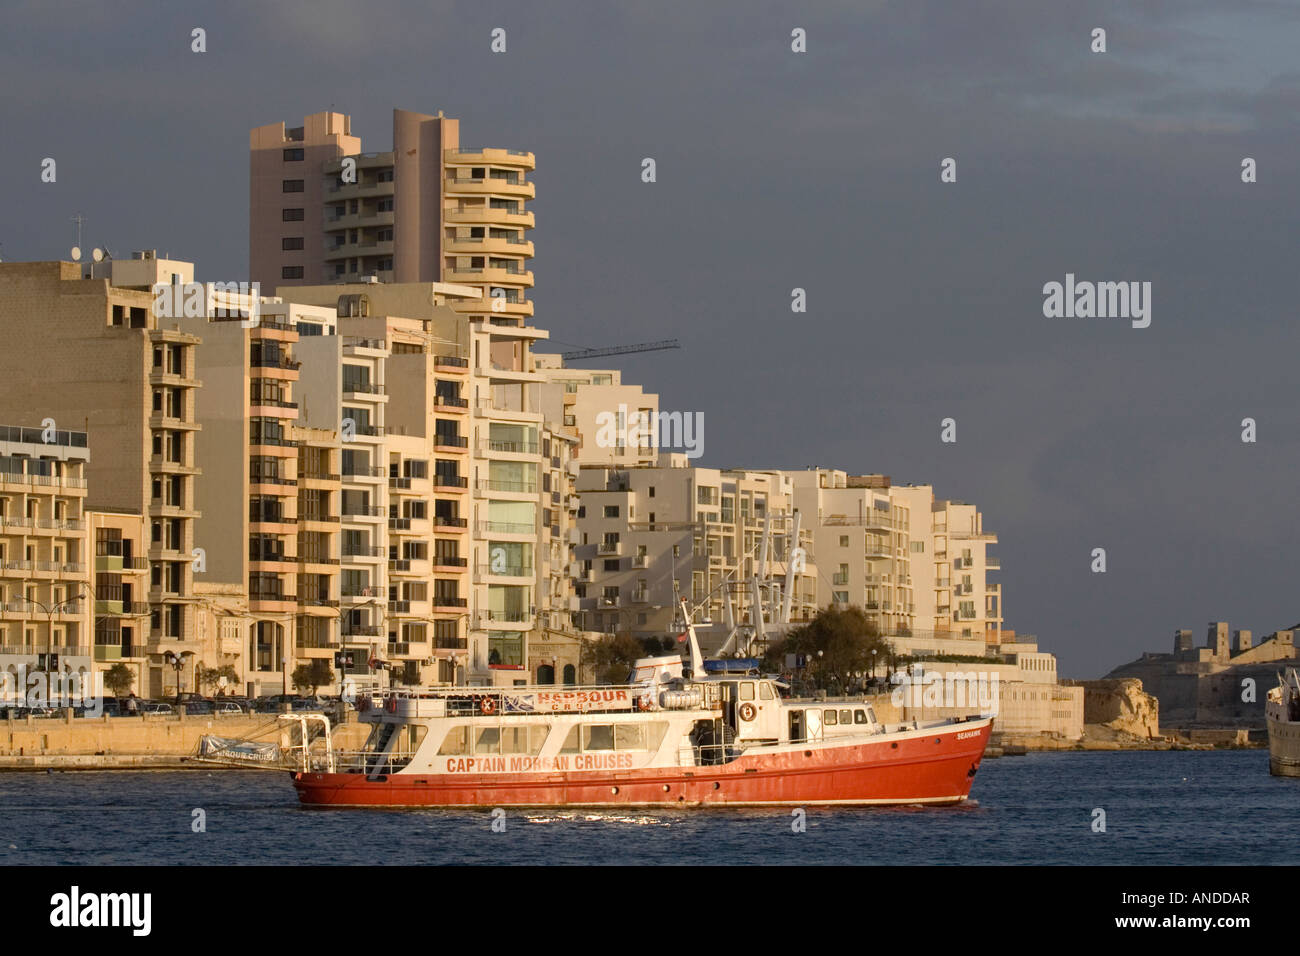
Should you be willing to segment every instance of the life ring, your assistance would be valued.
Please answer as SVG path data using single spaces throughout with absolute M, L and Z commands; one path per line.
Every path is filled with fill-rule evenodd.
M 396 709 L 397 699 L 394 697 L 389 697 L 385 702 L 385 710 L 389 713 L 396 714 Z
M 741 720 L 748 722 L 755 719 L 757 712 L 756 707 L 751 703 L 742 703 L 739 709 L 739 715 Z
M 650 711 L 652 704 L 649 695 L 643 695 L 637 698 L 637 709 L 642 712 Z
M 489 697 L 482 697 L 480 700 L 479 705 L 481 713 L 485 715 L 492 715 L 496 709 L 495 701 Z

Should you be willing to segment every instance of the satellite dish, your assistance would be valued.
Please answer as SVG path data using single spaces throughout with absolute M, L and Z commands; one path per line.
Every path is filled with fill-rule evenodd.
M 81 251 L 80 247 L 75 245 L 71 248 L 70 253 L 71 257 L 74 262 L 81 260 Z
M 97 263 L 102 261 L 104 257 L 104 251 L 97 247 L 92 250 L 92 260 Z

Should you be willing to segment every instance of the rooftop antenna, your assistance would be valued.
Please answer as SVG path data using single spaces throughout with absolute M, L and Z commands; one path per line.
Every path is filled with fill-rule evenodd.
M 82 227 L 85 221 L 85 218 L 82 214 L 78 213 L 70 219 L 77 224 L 77 237 L 76 248 L 79 249 L 82 242 Z M 73 258 L 80 258 L 77 256 Z

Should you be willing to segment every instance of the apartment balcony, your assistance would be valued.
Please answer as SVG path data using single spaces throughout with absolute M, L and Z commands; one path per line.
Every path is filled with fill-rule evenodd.
M 526 482 L 491 479 L 477 481 L 476 486 L 479 498 L 490 492 L 532 496 L 536 496 L 538 492 L 538 486 L 536 482 Z
M 597 547 L 597 554 L 600 556 L 616 556 L 621 554 L 621 542 L 617 541 L 602 541 Z
M 435 395 L 434 406 L 441 414 L 468 414 L 469 400 L 455 396 Z
M 531 630 L 533 625 L 533 614 L 524 611 L 508 612 L 481 611 L 478 615 L 475 629 L 486 630 L 496 629 L 505 630 Z
M 525 565 L 513 566 L 508 565 L 496 566 L 489 564 L 481 564 L 476 567 L 479 577 L 515 578 L 524 579 L 531 581 L 535 576 L 536 572 L 534 567 Z
M 333 184 L 328 187 L 324 197 L 326 202 L 335 203 L 352 199 L 383 197 L 394 195 L 394 183 L 391 179 L 386 181 L 366 181 L 354 183 Z M 358 168 L 362 168 L 359 163 Z
M 389 398 L 385 385 L 368 382 L 361 382 L 351 381 L 343 383 L 342 392 L 343 400 L 355 402 L 386 403 Z
M 342 473 L 342 480 L 347 483 L 360 484 L 383 484 L 387 472 L 382 467 L 360 466 L 354 466 L 346 469 Z
M 468 519 L 451 516 L 436 515 L 432 518 L 435 532 L 462 532 L 468 530 Z
M 485 454 L 497 454 L 534 456 L 538 455 L 538 444 L 534 442 L 526 442 L 488 439 L 480 442 L 480 451 Z
M 434 367 L 437 372 L 449 372 L 455 374 L 464 374 L 469 372 L 469 360 L 463 357 L 443 354 L 437 354 L 434 358 Z
M 345 505 L 342 514 L 342 520 L 349 522 L 377 522 L 382 520 L 387 516 L 383 508 L 375 506 Z
M 534 284 L 534 277 L 533 272 L 522 267 L 487 266 L 479 271 L 476 278 L 465 280 L 470 284 L 485 284 L 496 286 L 531 288 Z M 457 281 L 452 278 L 448 281 Z
M 323 230 L 328 233 L 345 230 L 392 226 L 394 222 L 394 214 L 393 210 L 383 211 L 362 212 L 331 216 L 327 214 L 324 218 Z
M 186 374 L 159 370 L 155 369 L 148 375 L 149 385 L 176 388 L 198 388 L 202 385 L 201 381 Z
M 1000 558 L 986 556 L 985 561 L 985 570 L 1001 570 L 1001 565 Z
M 524 200 L 533 199 L 536 193 L 535 184 L 519 177 L 514 180 L 492 177 L 449 176 L 444 179 L 445 194 L 450 198 L 456 196 L 489 196 L 506 197 Z
M 444 475 L 435 474 L 433 481 L 433 492 L 442 494 L 467 492 L 468 488 L 468 478 L 460 476 Z
M 444 150 L 444 162 L 472 165 L 490 165 L 511 166 L 530 169 L 535 168 L 535 158 L 532 152 L 492 147 L 463 146 Z
M 296 594 L 288 594 L 281 592 L 257 592 L 249 594 L 248 598 L 250 610 L 273 611 L 295 611 L 298 602 Z
M 281 419 L 287 421 L 292 421 L 298 419 L 298 403 L 289 401 L 257 397 L 253 396 L 249 401 L 249 412 L 250 416 Z
M 456 209 L 445 209 L 443 213 L 444 222 L 451 224 L 515 226 L 529 229 L 535 227 L 535 213 L 520 208 L 517 212 L 507 209 L 491 208 L 486 202 L 480 205 L 471 205 Z
M 532 536 L 536 534 L 536 526 L 530 523 L 495 521 L 483 521 L 478 523 L 478 529 L 481 534 L 521 535 Z
M 648 567 L 648 555 L 643 554 L 639 554 L 631 557 L 631 567 L 635 569 L 643 569 Z
M 438 452 L 451 453 L 459 453 L 468 449 L 469 441 L 467 437 L 453 434 L 443 433 L 434 435 L 434 450 Z
M 297 483 L 304 488 L 318 490 L 331 490 L 331 486 L 339 484 L 343 478 L 341 474 L 314 472 L 316 473 L 303 473 L 298 476 Z
M 469 599 L 435 593 L 432 600 L 433 613 L 458 613 L 467 609 Z
M 444 240 L 444 253 L 451 254 L 486 256 L 503 256 L 532 258 L 534 254 L 534 245 L 530 240 L 514 237 L 490 237 L 455 236 Z
M 497 324 L 496 319 L 515 318 L 528 318 L 534 315 L 534 303 L 523 296 L 522 290 L 512 286 L 498 286 L 507 292 L 506 297 L 490 296 L 488 305 L 470 301 L 460 300 L 450 303 L 459 311 L 464 312 L 468 311 L 483 312 L 485 308 L 493 313 L 493 326 L 491 331 L 495 334 L 534 338 L 538 337 L 538 330 L 528 326 Z
M 358 336 L 342 336 L 343 342 L 343 352 L 345 356 L 371 358 L 382 358 L 388 354 L 388 348 L 385 339 L 375 339 Z
M 428 534 L 429 530 L 428 518 L 422 517 L 415 517 L 405 516 L 403 517 L 388 517 L 388 527 L 390 532 L 404 535 L 423 536 Z
M 467 570 L 467 558 L 461 557 L 440 556 L 436 555 L 432 558 L 431 571 L 435 573 L 459 573 Z
M 329 515 L 317 512 L 310 512 L 298 515 L 298 520 L 302 529 L 306 531 L 326 533 L 336 530 L 334 526 L 340 523 L 341 519 L 340 515 Z

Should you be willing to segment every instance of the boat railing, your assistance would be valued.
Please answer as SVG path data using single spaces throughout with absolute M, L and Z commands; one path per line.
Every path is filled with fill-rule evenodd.
M 419 703 L 428 701 L 443 702 L 445 716 L 479 715 L 484 716 L 552 713 L 633 712 L 659 709 L 650 685 L 533 685 L 509 687 L 485 687 L 464 685 L 449 687 L 390 690 L 381 695 L 361 696 L 358 701 L 358 711 L 376 716 L 381 712 L 402 715 L 429 715 Z
M 404 768 L 411 762 L 415 755 L 415 751 L 403 751 L 381 754 L 369 751 L 341 750 L 334 753 L 334 764 L 337 772 L 344 773 L 363 772 L 369 774 L 383 774 L 394 773 Z

